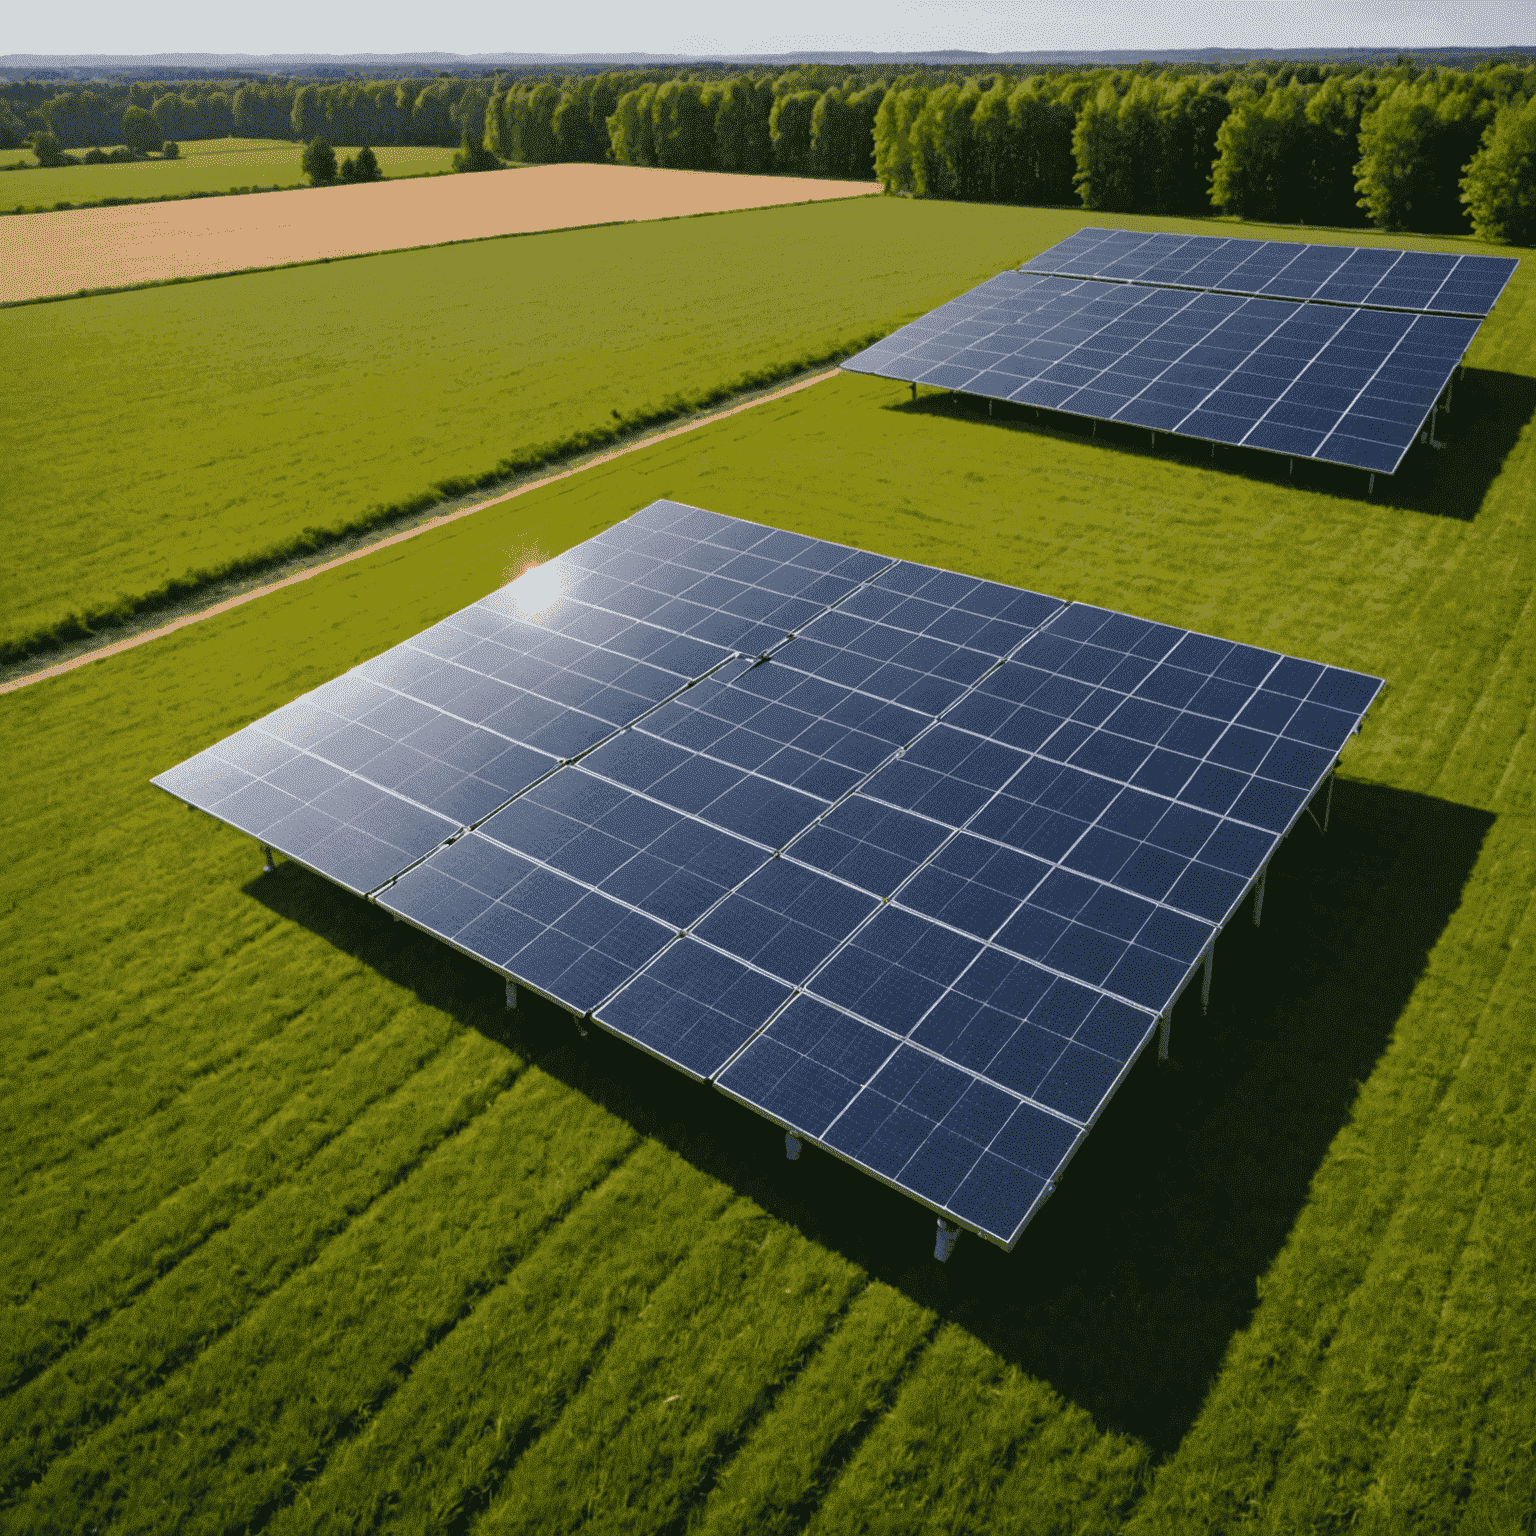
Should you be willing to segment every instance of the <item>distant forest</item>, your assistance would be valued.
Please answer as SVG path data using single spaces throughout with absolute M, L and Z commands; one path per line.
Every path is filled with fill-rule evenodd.
M 29 80 L 0 86 L 0 147 L 14 147 L 39 130 L 52 132 L 64 148 L 120 143 L 123 112 L 132 105 L 149 109 L 166 138 L 181 141 L 230 135 L 376 145 L 477 143 L 503 159 L 525 162 L 600 161 L 677 168 L 879 179 L 887 191 L 911 196 L 1192 216 L 1218 211 L 1251 220 L 1476 235 L 1488 239 L 1536 244 L 1536 67 L 1527 61 L 1424 68 L 1404 59 L 1393 65 L 1264 63 L 1219 70 L 1195 64 L 1083 69 L 1018 65 L 972 74 L 933 67 L 856 69 L 824 65 L 751 72 L 712 67 L 556 75 L 523 69 L 475 78 L 451 76 L 313 83 L 277 78 L 159 84 L 99 81 L 83 86 Z

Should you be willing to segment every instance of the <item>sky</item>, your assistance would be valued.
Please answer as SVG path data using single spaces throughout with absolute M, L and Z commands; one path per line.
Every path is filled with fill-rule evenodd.
M 316 5 L 300 0 L 268 0 L 262 5 L 212 6 L 205 0 L 167 0 L 151 8 L 124 6 L 120 0 L 83 0 L 69 6 L 17 5 L 0 33 L 0 52 L 37 54 L 198 52 L 281 53 L 567 53 L 636 52 L 720 55 L 828 50 L 917 51 L 960 48 L 982 52 L 1105 49 L 1401 47 L 1536 45 L 1536 0 L 947 0 L 773 0 L 759 5 L 729 5 L 717 0 L 586 0 L 581 6 L 509 4 L 504 0 L 464 0 L 452 7 L 424 6 L 415 0 Z

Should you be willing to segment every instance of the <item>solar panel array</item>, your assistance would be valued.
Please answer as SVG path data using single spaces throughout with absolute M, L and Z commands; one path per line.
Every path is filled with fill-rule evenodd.
M 1518 263 L 1517 258 L 1435 253 L 1135 231 L 1112 228 L 1086 228 L 1022 265 L 1021 271 L 1287 299 L 1477 317 L 1489 314 Z
M 506 587 L 159 776 L 162 787 L 834 1152 L 968 1228 L 1010 1248 L 1279 842 L 1321 784 L 1382 684 L 1375 678 L 660 501 L 540 569 L 560 595 L 541 607 Z
M 1220 443 L 1394 474 L 1445 391 L 1474 336 L 1518 265 L 1518 259 L 1089 228 L 893 333 L 843 364 L 849 370 Z
M 1475 320 L 1042 275 L 1026 271 L 1001 274 L 869 347 L 841 365 L 854 371 L 1218 442 L 1391 473 L 1415 440 L 1478 329 Z

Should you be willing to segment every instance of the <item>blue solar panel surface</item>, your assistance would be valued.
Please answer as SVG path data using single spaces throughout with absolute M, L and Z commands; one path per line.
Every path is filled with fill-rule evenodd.
M 157 782 L 578 1014 L 595 1021 L 1001 1244 L 1011 1246 L 1277 843 L 1318 787 L 1381 685 L 1377 679 L 661 501 L 551 563 L 560 595 L 529 612 L 507 587 L 160 776 Z
M 846 361 L 845 369 L 1224 443 L 1388 473 L 1396 471 L 1476 333 L 1478 321 L 1439 315 L 1408 314 L 1008 272 L 951 301 Z
M 1489 314 L 1518 263 L 1516 258 L 1407 251 L 1087 227 L 1022 265 L 1020 271 L 1287 299 L 1480 317 Z

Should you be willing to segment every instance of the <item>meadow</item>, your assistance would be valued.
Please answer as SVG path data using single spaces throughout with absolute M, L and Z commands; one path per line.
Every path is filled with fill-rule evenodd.
M 1501 1531 L 1530 1529 L 1536 1153 L 1532 1131 L 1536 700 L 1536 321 L 1524 268 L 1481 337 L 1442 455 L 1409 459 L 1417 486 L 1371 502 L 1356 481 L 1289 484 L 1244 459 L 1156 452 L 847 375 L 570 478 L 131 652 L 4 698 L 0 734 L 10 771 L 0 936 L 5 948 L 0 1504 L 6 1529 L 608 1531 Z M 1013 1255 L 967 1238 L 940 1268 L 925 1212 L 826 1156 L 786 1163 L 777 1131 L 716 1093 L 545 1007 L 506 1014 L 497 977 L 289 863 L 264 877 L 257 847 L 151 789 L 149 775 L 493 588 L 520 554 L 558 552 L 660 495 L 1386 675 L 1390 686 L 1346 756 L 1326 837 L 1304 822 L 1273 867 L 1262 930 L 1240 923 L 1218 945 L 1211 1012 L 1180 1004 L 1169 1064 L 1142 1061 Z M 935 229 L 926 267 L 895 240 L 869 268 L 889 311 L 918 310 L 1005 259 L 966 243 L 973 209 L 895 205 L 885 230 Z M 497 370 L 464 358 L 465 399 L 500 395 Z M 864 323 L 852 300 L 800 343 Z M 16 311 L 65 317 L 161 294 Z M 222 282 L 168 291 L 208 298 L 216 335 Z M 434 410 L 441 374 L 412 394 Z
M 29 150 L 4 154 L 5 164 L 23 163 L 24 170 L 0 174 L 0 214 L 94 205 L 109 199 L 143 201 L 307 184 L 299 165 L 303 146 L 289 140 L 226 138 L 182 143 L 178 159 L 153 158 L 129 163 L 42 168 Z M 374 149 L 383 175 L 387 179 L 449 171 L 454 150 L 434 147 L 386 146 Z M 357 147 L 337 148 L 338 160 L 355 153 Z
M 11 547 L 0 585 L 0 660 L 206 586 L 211 574 L 247 571 L 571 452 L 839 357 L 1094 220 L 1077 212 L 861 198 L 841 202 L 477 242 L 14 308 L 0 315 L 16 405 L 0 428 L 0 453 L 10 468 Z M 1190 221 L 1126 220 L 1142 227 L 1210 228 Z M 1470 242 L 1438 241 L 1435 247 L 1481 250 Z

